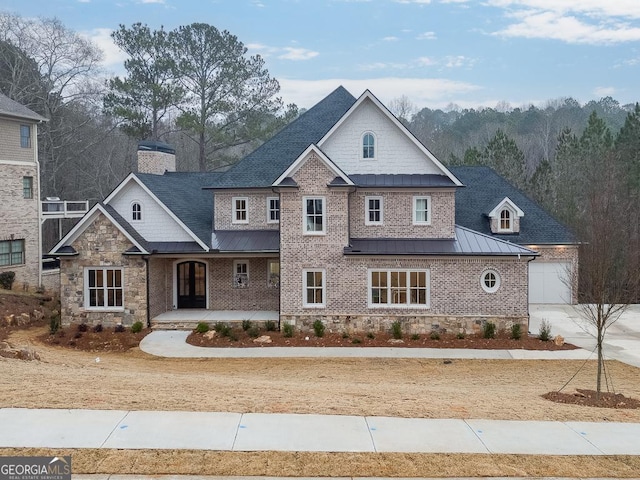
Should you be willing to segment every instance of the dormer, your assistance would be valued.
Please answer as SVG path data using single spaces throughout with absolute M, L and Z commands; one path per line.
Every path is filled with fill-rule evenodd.
M 524 217 L 524 212 L 512 201 L 507 197 L 506 197 L 496 205 L 488 214 L 490 222 L 490 226 L 492 234 L 516 234 L 520 232 L 520 218 Z

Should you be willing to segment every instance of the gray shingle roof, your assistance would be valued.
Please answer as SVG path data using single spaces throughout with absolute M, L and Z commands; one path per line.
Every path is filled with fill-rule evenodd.
M 8 116 L 18 118 L 27 119 L 35 121 L 47 121 L 47 119 L 38 114 L 21 104 L 0 93 L 0 116 Z
M 490 168 L 482 166 L 457 166 L 448 168 L 466 187 L 456 190 L 456 223 L 472 230 L 515 243 L 525 245 L 550 244 L 569 244 L 577 242 L 571 231 L 540 206 Z M 520 220 L 520 232 L 516 234 L 507 234 L 499 235 L 491 233 L 489 220 L 486 214 L 492 210 L 504 197 L 509 197 L 525 214 Z
M 149 252 L 147 241 L 138 233 L 136 229 L 132 227 L 130 223 L 125 220 L 111 205 L 101 204 L 105 209 L 122 228 L 142 247 Z M 138 249 L 134 247 L 137 252 Z
M 344 87 L 339 87 L 317 104 L 286 126 L 272 138 L 229 169 L 215 186 L 223 188 L 252 188 L 269 187 L 304 151 L 309 145 L 317 143 L 338 121 L 357 100 Z
M 136 174 L 137 178 L 158 197 L 161 202 L 168 208 L 203 242 L 210 247 L 213 215 L 213 192 L 203 189 L 203 187 L 215 184 L 222 174 L 218 172 L 167 172 L 163 175 L 143 174 Z
M 429 187 L 433 188 L 444 187 L 456 187 L 455 183 L 448 177 L 444 175 L 428 174 L 353 174 L 348 176 L 354 183 L 357 187 L 383 187 L 396 188 Z
M 519 255 L 528 256 L 537 255 L 537 253 L 526 248 L 470 230 L 466 228 L 455 225 L 455 239 L 388 239 L 384 238 L 350 239 L 350 246 L 343 249 L 346 255 L 442 255 L 501 256 L 515 256 Z

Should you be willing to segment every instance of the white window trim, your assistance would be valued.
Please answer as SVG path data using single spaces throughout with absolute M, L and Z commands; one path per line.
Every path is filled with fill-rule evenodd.
M 327 204 L 326 197 L 322 196 L 304 196 L 302 200 L 302 223 L 303 235 L 315 236 L 322 235 L 326 235 L 327 223 Z M 307 231 L 307 212 L 306 205 L 308 200 L 322 200 L 322 231 Z
M 413 225 L 431 225 L 432 210 L 431 205 L 431 196 L 427 195 L 422 195 L 418 196 L 413 196 Z M 417 206 L 418 200 L 427 199 L 427 221 L 418 221 L 417 216 Z
M 249 201 L 248 197 L 232 197 L 232 224 L 249 224 Z M 237 206 L 237 201 L 245 201 L 245 209 L 246 215 L 244 220 L 237 220 L 237 213 L 238 211 Z
M 250 269 L 249 260 L 243 259 L 233 260 L 233 273 L 232 282 L 234 288 L 247 288 L 250 283 Z M 237 274 L 237 266 L 240 264 L 246 264 L 246 274 L 244 274 L 246 279 L 242 284 L 238 278 L 241 274 Z
M 499 210 L 497 218 L 498 223 L 498 227 L 497 231 L 500 233 L 514 233 L 514 222 L 516 214 L 513 210 L 505 206 Z M 509 225 L 510 227 L 506 229 L 502 228 L 502 214 L 503 210 L 509 212 Z
M 370 131 L 364 131 L 360 138 L 360 156 L 361 160 L 366 161 L 372 161 L 376 160 L 377 156 L 377 138 L 374 132 Z M 364 139 L 366 135 L 371 135 L 373 138 L 373 157 L 364 157 Z
M 365 196 L 365 225 L 384 225 L 384 198 L 381 196 Z M 379 200 L 380 204 L 380 221 L 371 221 L 370 218 L 370 203 L 369 205 L 370 200 Z
M 83 306 L 84 310 L 93 311 L 106 311 L 121 312 L 125 310 L 125 285 L 124 268 L 111 266 L 88 266 L 84 268 L 83 277 L 84 281 L 83 290 Z M 90 297 L 89 292 L 89 270 L 119 270 L 121 273 L 122 289 L 122 306 L 90 306 L 89 301 Z M 106 292 L 106 280 L 105 278 L 104 288 Z
M 134 223 L 143 223 L 144 221 L 144 208 L 142 202 L 138 200 L 133 200 L 130 204 L 130 214 L 131 222 Z M 133 217 L 133 206 L 137 203 L 140 207 L 140 219 L 136 221 Z
M 269 224 L 277 224 L 281 222 L 279 222 L 280 212 L 280 207 L 278 207 L 278 219 L 276 220 L 272 220 L 271 217 L 271 212 L 273 211 L 271 208 L 271 201 L 274 200 L 280 201 L 280 197 L 267 197 L 266 202 L 266 222 Z
M 302 300 L 304 308 L 326 308 L 326 303 L 327 296 L 326 294 L 327 290 L 326 279 L 326 269 L 317 269 L 311 268 L 309 269 L 303 269 L 302 274 Z M 307 273 L 311 272 L 315 273 L 320 271 L 322 274 L 322 303 L 307 303 Z
M 501 277 L 499 273 L 493 268 L 488 268 L 490 269 L 485 269 L 482 273 L 480 277 L 480 284 L 483 290 L 487 293 L 491 294 L 495 293 L 500 289 L 501 285 Z M 488 287 L 485 283 L 485 279 L 488 273 L 492 273 L 495 275 L 496 283 L 494 287 Z
M 392 268 L 369 268 L 367 272 L 368 302 L 368 307 L 375 309 L 430 309 L 430 304 L 431 287 L 430 280 L 430 269 L 414 269 Z M 390 275 L 390 271 L 399 272 L 404 272 L 408 275 L 412 272 L 416 272 L 425 273 L 426 293 L 426 304 L 415 304 L 407 303 L 403 304 L 391 303 L 379 304 L 381 303 L 373 303 L 372 292 L 372 272 L 387 272 L 387 285 L 388 293 L 387 298 L 389 302 L 391 297 L 390 292 L 391 288 Z M 406 293 L 407 301 L 410 301 L 410 282 L 407 278 L 406 287 Z
M 276 289 L 280 288 L 280 274 L 278 274 L 278 280 L 277 284 L 273 284 L 270 277 L 271 275 L 271 264 L 276 263 L 280 264 L 280 260 L 278 259 L 269 259 L 267 262 L 267 287 L 270 288 Z

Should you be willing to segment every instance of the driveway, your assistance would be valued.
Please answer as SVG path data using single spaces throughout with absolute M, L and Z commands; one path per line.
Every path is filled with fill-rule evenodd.
M 590 351 L 594 350 L 596 345 L 595 336 L 595 328 L 591 326 L 581 318 L 579 306 L 563 305 L 532 305 L 530 307 L 530 325 L 529 329 L 532 334 L 537 334 L 543 318 L 550 322 L 553 336 L 560 335 L 565 338 L 565 341 Z M 640 305 L 631 305 L 622 315 L 607 331 L 605 338 L 605 357 L 615 359 L 633 366 L 640 367 Z

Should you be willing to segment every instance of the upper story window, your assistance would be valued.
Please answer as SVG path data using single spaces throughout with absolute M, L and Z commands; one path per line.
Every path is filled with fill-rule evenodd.
M 365 225 L 383 225 L 383 198 L 376 196 L 369 196 L 365 198 Z
M 375 159 L 375 138 L 374 133 L 368 132 L 363 135 L 362 140 L 362 159 Z
M 232 200 L 233 212 L 232 223 L 248 223 L 248 198 L 244 197 L 234 197 Z
M 499 229 L 500 231 L 511 232 L 513 231 L 512 218 L 511 211 L 506 208 L 501 210 L 499 222 L 500 222 Z
M 303 220 L 304 223 L 303 230 L 305 234 L 314 235 L 312 234 L 321 235 L 326 233 L 325 210 L 325 197 L 303 197 L 303 204 L 304 211 Z
M 245 288 L 248 286 L 249 278 L 249 264 L 247 260 L 236 260 L 233 264 L 234 273 L 233 284 L 234 288 Z
M 22 183 L 23 187 L 23 198 L 28 199 L 32 199 L 33 197 L 33 177 L 28 176 L 24 176 L 23 179 Z
M 267 197 L 267 223 L 279 223 L 280 217 L 280 207 L 279 203 L 280 201 L 278 197 Z
M 431 224 L 431 197 L 427 196 L 416 196 L 413 200 L 413 225 L 427 225 Z
M 16 265 L 25 264 L 25 242 L 23 238 L 18 240 L 6 240 L 0 241 L 0 266 Z
M 20 140 L 21 148 L 30 148 L 31 146 L 31 127 L 28 125 L 21 125 L 20 128 Z
M 138 202 L 133 202 L 131 206 L 131 215 L 132 221 L 142 221 L 142 205 Z
M 117 310 L 123 309 L 123 268 L 105 268 L 107 267 L 94 268 L 90 267 L 85 269 L 84 273 L 85 277 L 84 288 L 84 305 L 86 309 Z

